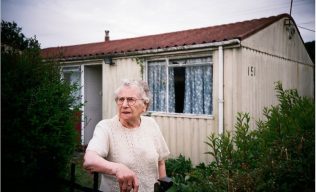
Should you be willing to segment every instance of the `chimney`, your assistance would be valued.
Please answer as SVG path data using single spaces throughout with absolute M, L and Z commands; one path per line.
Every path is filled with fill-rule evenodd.
M 109 35 L 109 30 L 105 30 L 105 41 L 109 41 L 110 40 Z

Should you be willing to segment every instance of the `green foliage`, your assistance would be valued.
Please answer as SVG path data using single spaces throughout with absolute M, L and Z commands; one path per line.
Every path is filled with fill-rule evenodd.
M 144 63 L 144 59 L 142 58 L 136 58 L 136 63 L 139 65 L 140 69 L 141 76 L 143 77 L 144 72 L 144 68 L 145 64 Z
M 18 27 L 17 23 L 13 22 L 7 22 L 3 20 L 1 22 L 1 44 L 4 45 L 9 46 L 11 51 L 16 51 L 31 50 L 35 51 L 35 49 L 38 54 L 40 50 L 40 45 L 35 36 L 32 38 L 26 38 L 24 34 L 22 32 L 22 28 Z M 5 51 L 3 48 L 1 52 Z
M 218 135 L 213 134 L 207 137 L 206 143 L 210 149 L 206 154 L 211 155 L 215 160 L 208 165 L 202 164 L 195 167 L 189 166 L 186 163 L 185 157 L 181 156 L 177 159 L 167 160 L 166 167 L 167 165 L 168 175 L 173 177 L 174 185 L 170 191 L 192 191 L 196 192 L 203 191 L 314 191 L 315 179 L 314 171 L 315 169 L 315 142 L 314 138 L 315 118 L 314 119 L 315 111 L 314 102 L 307 98 L 299 96 L 296 90 L 283 90 L 282 84 L 278 82 L 275 87 L 279 103 L 278 105 L 265 108 L 263 112 L 265 120 L 259 120 L 256 127 L 251 129 L 249 125 L 250 119 L 250 115 L 246 113 L 238 113 L 234 133 L 225 132 L 224 134 Z M 178 167 L 185 165 L 182 170 Z
M 277 96 L 281 104 L 269 108 L 265 108 L 264 113 L 266 120 L 258 123 L 258 128 L 260 131 L 260 137 L 265 138 L 261 141 L 265 155 L 262 159 L 262 172 L 261 170 L 262 179 L 268 181 L 267 183 L 261 185 L 266 189 L 280 191 L 314 191 L 315 177 L 314 178 L 315 162 L 315 113 L 314 102 L 308 98 L 300 97 L 296 90 L 283 90 L 282 84 L 278 83 L 276 85 Z
M 167 170 L 167 175 L 171 176 L 180 175 L 184 175 L 189 172 L 191 171 L 192 167 L 192 163 L 190 159 L 186 159 L 183 155 L 179 154 L 181 155 L 177 158 L 172 159 L 172 158 L 167 160 L 165 165 L 171 169 Z
M 39 45 L 36 39 L 27 40 L 28 44 L 22 44 L 25 38 L 20 29 L 14 23 L 8 25 L 13 32 L 19 33 L 8 37 L 5 39 L 15 39 L 10 46 L 10 41 L 5 43 L 13 49 L 1 53 L 2 87 L 1 97 L 2 101 L 2 169 L 2 175 L 4 179 L 3 185 L 6 187 L 11 187 L 11 191 L 16 191 L 20 190 L 27 191 L 42 191 L 41 187 L 45 186 L 44 191 L 59 191 L 56 178 L 61 177 L 65 174 L 65 168 L 72 157 L 76 142 L 76 133 L 74 127 L 74 111 L 70 108 L 75 102 L 70 93 L 77 88 L 72 86 L 61 80 L 60 71 L 56 64 L 43 62 L 35 45 Z M 6 28 L 2 26 L 2 30 Z M 9 24 L 2 21 L 2 23 Z
M 166 162 L 167 171 L 167 175 L 174 178 L 173 181 L 175 185 L 178 185 L 178 189 L 181 191 L 182 189 L 186 187 L 186 181 L 188 177 L 188 174 L 191 172 L 192 168 L 192 163 L 190 159 L 186 159 L 183 155 L 179 154 L 181 155 L 177 158 L 172 159 L 168 159 Z

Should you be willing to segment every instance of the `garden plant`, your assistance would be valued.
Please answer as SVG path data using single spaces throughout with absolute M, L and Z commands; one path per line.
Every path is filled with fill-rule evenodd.
M 2 152 L 2 191 L 64 191 L 59 179 L 66 175 L 68 165 L 73 155 L 76 145 L 76 132 L 74 128 L 74 124 L 75 120 L 74 111 L 81 106 L 74 106 L 74 98 L 71 93 L 79 87 L 70 85 L 61 79 L 60 70 L 57 64 L 43 61 L 40 55 L 40 46 L 35 37 L 31 38 L 26 38 L 21 31 L 22 29 L 15 23 L 1 21 L 1 58 L 2 84 L 1 97 L 2 111 L 1 116 L 2 122 L 1 126 Z
M 208 145 L 209 150 L 205 155 L 211 155 L 214 160 L 208 164 L 201 163 L 200 165 L 193 167 L 190 160 L 181 155 L 177 158 L 167 160 L 166 164 L 167 168 L 167 174 L 173 178 L 174 186 L 168 191 L 206 192 L 204 191 L 227 191 L 232 192 L 243 191 L 314 191 L 315 185 L 315 177 L 314 173 L 315 167 L 315 108 L 314 101 L 308 98 L 299 96 L 297 90 L 284 90 L 281 83 L 277 82 L 275 86 L 276 93 L 279 103 L 275 106 L 266 107 L 263 111 L 264 119 L 258 120 L 255 127 L 250 127 L 250 114 L 246 113 L 238 113 L 234 132 L 226 132 L 220 135 L 213 134 L 207 137 L 206 145 Z

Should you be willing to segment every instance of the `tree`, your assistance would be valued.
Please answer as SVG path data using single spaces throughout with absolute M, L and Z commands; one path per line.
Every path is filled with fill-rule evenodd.
M 39 51 L 40 49 L 40 45 L 35 36 L 32 38 L 26 38 L 24 34 L 22 32 L 22 28 L 18 27 L 18 25 L 14 22 L 7 22 L 3 20 L 2 19 L 1 26 L 1 39 L 2 51 L 6 51 L 4 47 L 10 47 L 10 50 L 20 51 L 28 49 L 29 50 L 35 50 Z
M 62 191 L 58 178 L 63 177 L 65 173 L 67 165 L 72 157 L 75 148 L 76 140 L 76 132 L 74 128 L 74 114 L 71 108 L 74 104 L 74 98 L 70 95 L 76 88 L 61 80 L 60 71 L 57 63 L 52 63 L 44 62 L 40 56 L 40 45 L 35 38 L 26 38 L 15 22 L 11 23 L 2 21 L 1 26 L 1 38 L 2 50 L 1 55 L 2 89 L 1 93 L 2 111 L 1 115 L 2 121 L 2 177 L 3 179 L 2 186 L 9 191 Z
M 310 41 L 312 42 L 307 42 L 305 43 L 305 47 L 308 53 L 314 64 L 315 64 L 315 41 Z

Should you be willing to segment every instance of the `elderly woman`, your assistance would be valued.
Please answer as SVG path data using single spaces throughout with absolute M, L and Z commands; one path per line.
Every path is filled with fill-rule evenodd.
M 93 137 L 89 143 L 84 158 L 84 165 L 85 169 L 91 172 L 100 172 L 102 175 L 100 190 L 105 192 L 112 191 L 117 191 L 150 192 L 154 192 L 154 185 L 157 180 L 166 176 L 165 160 L 170 153 L 167 145 L 160 131 L 159 127 L 153 118 L 140 115 L 148 110 L 149 102 L 149 90 L 147 84 L 142 81 L 130 81 L 126 80 L 115 92 L 115 99 L 117 106 L 117 115 L 110 119 L 102 120 L 96 125 Z

